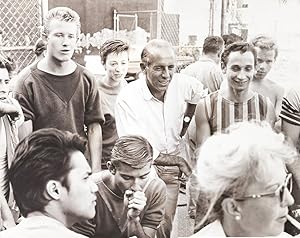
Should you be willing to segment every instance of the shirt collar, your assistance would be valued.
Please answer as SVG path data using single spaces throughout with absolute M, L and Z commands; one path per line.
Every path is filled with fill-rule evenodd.
M 140 80 L 141 84 L 142 91 L 144 99 L 148 101 L 150 101 L 153 97 L 154 99 L 154 97 L 150 91 L 148 87 L 146 82 L 146 78 L 145 75 L 141 75 L 139 79 L 137 80 Z

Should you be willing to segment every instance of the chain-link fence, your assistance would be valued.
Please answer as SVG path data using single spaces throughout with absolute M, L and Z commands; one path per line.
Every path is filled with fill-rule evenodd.
M 0 0 L 0 51 L 6 55 L 12 58 L 16 65 L 16 71 L 18 72 L 26 66 L 30 64 L 34 59 L 34 54 L 32 50 L 36 41 L 40 37 L 42 21 L 41 14 L 42 16 L 42 6 L 40 0 Z

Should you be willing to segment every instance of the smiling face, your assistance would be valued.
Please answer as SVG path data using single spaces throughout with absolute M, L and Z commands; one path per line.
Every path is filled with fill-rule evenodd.
M 159 51 L 160 52 L 156 51 L 150 56 L 150 61 L 148 65 L 146 66 L 145 71 L 147 82 L 148 87 L 151 92 L 153 96 L 158 98 L 163 94 L 165 93 L 172 79 L 176 66 L 175 68 L 176 61 L 175 54 L 172 48 L 168 47 L 163 47 L 165 48 L 160 48 Z
M 254 56 L 252 52 L 248 51 L 244 53 L 243 53 L 239 51 L 235 51 L 230 53 L 228 57 L 228 61 L 224 71 L 226 74 L 227 79 L 229 88 L 236 91 L 243 91 L 248 90 L 250 82 L 253 78 L 254 74 L 254 69 L 255 65 L 254 60 Z
M 294 201 L 289 191 L 285 188 L 285 194 L 283 198 L 283 202 L 280 202 L 280 198 L 277 196 L 267 196 L 254 199 L 250 198 L 243 201 L 237 201 L 240 209 L 241 218 L 239 222 L 240 229 L 243 231 L 243 235 L 248 236 L 276 236 L 283 232 L 285 223 L 287 219 L 286 216 L 288 212 L 288 206 L 292 205 Z M 264 181 L 254 182 L 248 187 L 245 193 L 245 196 L 256 194 L 263 194 L 272 193 L 285 182 L 286 175 L 285 168 L 282 162 L 278 160 L 273 160 L 272 163 L 269 163 L 266 172 Z
M 9 83 L 10 79 L 8 71 L 6 68 L 0 68 L 0 100 L 3 100 L 7 98 L 9 90 Z
M 113 173 L 114 175 L 114 180 L 115 186 L 118 191 L 115 191 L 119 194 L 122 195 L 124 194 L 126 190 L 140 191 L 143 189 L 147 182 L 150 176 L 151 167 L 151 163 L 148 163 L 147 165 L 140 169 L 133 168 L 127 164 L 121 163 L 120 164 L 115 170 Z
M 77 27 L 76 23 L 72 22 L 58 21 L 60 20 L 54 19 L 50 21 L 49 28 L 49 32 L 47 38 L 47 56 L 51 58 L 55 61 L 62 62 L 69 61 L 73 55 L 76 46 L 77 36 L 78 27 Z
M 276 56 L 275 50 L 271 49 L 262 49 L 259 47 L 255 47 L 255 48 L 257 52 L 257 59 L 256 68 L 255 79 L 259 79 L 260 80 L 266 77 L 266 76 L 270 71 L 275 61 L 275 54 Z
M 124 51 L 117 54 L 115 53 L 111 53 L 107 55 L 105 66 L 106 71 L 108 79 L 115 82 L 119 82 L 124 79 L 127 73 L 128 69 L 128 60 L 129 56 L 127 51 Z
M 68 220 L 75 221 L 79 221 L 93 218 L 95 215 L 96 195 L 95 194 L 98 190 L 97 186 L 90 177 L 91 173 L 91 169 L 82 153 L 78 151 L 74 151 L 76 152 L 71 152 L 70 164 L 72 169 L 70 171 L 67 178 L 69 189 L 64 187 L 61 198 L 63 210 L 64 215 L 66 216 Z

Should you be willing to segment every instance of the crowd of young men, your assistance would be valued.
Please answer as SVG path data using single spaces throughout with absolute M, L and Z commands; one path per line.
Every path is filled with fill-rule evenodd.
M 206 139 L 216 133 L 221 133 L 233 123 L 252 120 L 269 122 L 273 126 L 281 117 L 282 129 L 295 145 L 299 144 L 300 124 L 300 90 L 293 89 L 283 101 L 282 109 L 283 89 L 267 77 L 279 52 L 273 40 L 263 36 L 253 39 L 251 43 L 241 41 L 230 44 L 224 50 L 224 41 L 218 36 L 206 37 L 203 48 L 203 55 L 199 61 L 189 66 L 181 73 L 176 73 L 176 57 L 174 49 L 167 41 L 155 39 L 148 42 L 141 53 L 141 73 L 139 79 L 127 85 L 125 78 L 128 69 L 129 55 L 129 45 L 121 40 L 109 40 L 102 45 L 99 55 L 108 75 L 98 80 L 85 68 L 72 60 L 80 30 L 79 14 L 66 7 L 59 7 L 50 10 L 45 20 L 44 39 L 46 46 L 44 57 L 28 67 L 18 75 L 13 92 L 15 99 L 8 95 L 9 61 L 0 58 L 0 179 L 1 229 L 7 229 L 1 237 L 111 237 L 171 237 L 181 178 L 190 178 L 195 165 L 191 163 L 190 157 L 197 158 L 197 153 Z M 300 184 L 299 162 L 295 162 L 289 169 L 295 177 L 295 185 Z M 195 191 L 193 203 L 200 201 L 197 206 L 197 213 L 201 215 L 201 202 L 198 198 L 201 191 Z M 188 151 L 185 133 L 189 125 L 188 136 L 194 143 L 194 148 Z M 13 219 L 6 203 L 13 209 L 21 209 Z M 10 229 L 21 215 L 20 225 Z M 19 138 L 23 139 L 16 148 Z M 197 188 L 196 182 L 191 186 Z M 195 207 L 190 210 L 196 213 Z

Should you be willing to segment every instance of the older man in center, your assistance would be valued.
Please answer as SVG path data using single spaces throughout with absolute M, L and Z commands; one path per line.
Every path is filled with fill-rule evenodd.
M 202 96 L 203 88 L 202 84 L 194 78 L 185 75 L 175 74 L 176 62 L 176 58 L 175 53 L 171 45 L 166 41 L 157 39 L 149 41 L 141 53 L 141 69 L 143 73 L 139 79 L 125 87 L 118 96 L 115 110 L 117 131 L 119 136 L 134 134 L 144 136 L 152 145 L 156 153 L 154 162 L 156 170 L 160 178 L 166 183 L 167 189 L 167 198 L 165 216 L 157 233 L 157 237 L 171 237 L 172 225 L 175 214 L 179 190 L 179 179 L 182 173 L 188 176 L 192 173 L 189 165 L 180 153 L 181 151 L 182 140 L 180 135 L 183 127 L 187 126 L 189 122 L 189 118 L 185 116 L 186 107 L 187 103 L 192 104 L 197 104 Z

